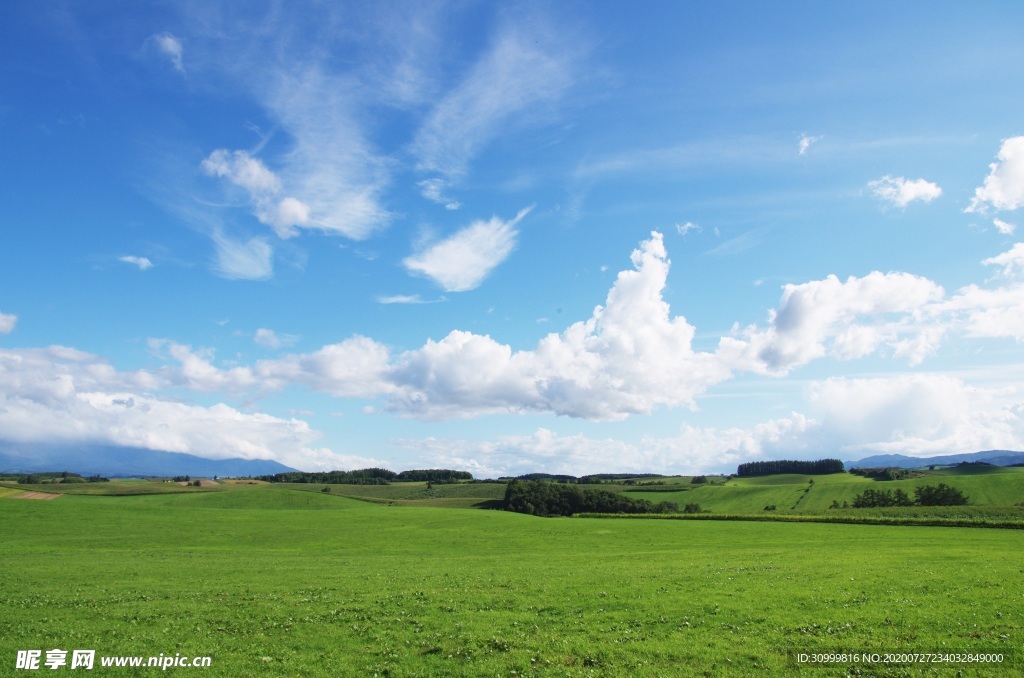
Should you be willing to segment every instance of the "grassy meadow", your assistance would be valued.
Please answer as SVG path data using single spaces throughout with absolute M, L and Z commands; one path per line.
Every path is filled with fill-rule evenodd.
M 429 493 L 423 483 L 369 488 L 333 486 L 329 495 L 316 486 L 223 485 L 215 488 L 186 488 L 139 481 L 106 484 L 108 496 L 69 493 L 53 501 L 18 500 L 11 488 L 0 489 L 0 659 L 11 669 L 18 649 L 95 649 L 98 655 L 209 655 L 213 663 L 209 669 L 169 669 L 185 673 L 239 676 L 627 676 L 847 675 L 847 666 L 799 667 L 791 657 L 797 652 L 1003 652 L 1004 664 L 962 666 L 963 675 L 1020 675 L 1024 668 L 1023 531 L 837 524 L 558 518 L 545 519 L 498 511 L 430 506 L 430 502 L 468 503 L 493 499 L 495 487 L 466 485 L 417 500 L 400 493 Z M 941 666 L 861 667 L 861 675 L 959 675 Z M 747 482 L 722 501 L 721 508 L 751 488 L 792 498 L 793 487 Z M 342 492 L 367 493 L 362 499 L 338 495 Z M 711 487 L 682 492 L 732 491 Z
M 698 502 L 703 510 L 721 514 L 740 514 L 763 513 L 766 506 L 776 506 L 775 513 L 830 515 L 832 502 L 852 504 L 855 497 L 868 489 L 903 490 L 913 497 L 915 487 L 944 483 L 962 491 L 968 496 L 972 513 L 991 515 L 996 507 L 998 514 L 1024 520 L 1024 468 L 982 466 L 978 467 L 954 467 L 924 472 L 920 476 L 902 480 L 880 481 L 847 473 L 823 475 L 784 474 L 756 477 L 717 479 L 709 484 L 691 485 L 688 478 L 666 479 L 666 485 L 623 489 L 628 496 L 653 501 L 672 501 L 682 505 Z M 850 510 L 846 515 L 870 515 L 871 509 Z M 903 509 L 906 515 L 914 515 L 915 511 Z

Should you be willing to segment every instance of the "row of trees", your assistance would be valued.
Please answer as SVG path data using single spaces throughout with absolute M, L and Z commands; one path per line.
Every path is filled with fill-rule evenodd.
M 584 489 L 576 485 L 549 482 L 525 480 L 512 480 L 507 485 L 503 506 L 505 510 L 540 516 L 570 516 L 576 513 L 590 512 L 601 513 L 675 513 L 679 511 L 678 503 L 670 502 L 662 502 L 655 504 L 645 500 L 635 499 L 609 491 L 594 489 Z
M 959 490 L 943 483 L 933 486 L 920 486 L 915 488 L 913 501 L 903 489 L 896 489 L 896 491 L 868 489 L 854 498 L 853 508 L 863 508 L 905 506 L 946 506 L 967 505 L 968 497 Z
M 852 474 L 883 481 L 898 480 L 911 478 L 911 470 L 895 467 L 881 467 L 879 468 L 855 468 L 850 470 L 851 475 Z
M 812 474 L 819 475 L 845 472 L 844 465 L 839 459 L 822 459 L 814 461 L 777 460 L 767 461 L 761 461 L 745 463 L 738 465 L 737 476 L 744 477 L 779 474 Z
M 566 484 L 589 484 L 620 483 L 628 485 L 637 484 L 636 479 L 661 477 L 657 474 L 650 473 L 632 474 L 624 474 L 606 473 L 592 474 L 578 477 L 573 475 L 538 473 L 531 473 L 505 479 L 507 480 L 548 481 Z
M 451 483 L 473 479 L 472 473 L 445 469 L 421 469 L 404 471 L 399 473 L 386 469 L 378 468 L 369 468 L 349 471 L 309 472 L 286 472 L 269 475 L 258 476 L 257 479 L 275 483 L 279 482 L 290 483 L 377 485 L 386 485 L 393 481 L 400 482 L 420 482 Z
M 24 474 L 18 477 L 17 484 L 37 484 L 60 483 L 78 483 L 109 482 L 109 478 L 103 477 L 97 474 L 89 477 L 84 477 L 79 474 L 72 473 L 66 472 L 54 473 Z

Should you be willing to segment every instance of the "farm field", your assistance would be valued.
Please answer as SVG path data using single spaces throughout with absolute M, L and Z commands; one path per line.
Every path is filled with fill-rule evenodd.
M 732 478 L 723 484 L 683 485 L 679 491 L 672 492 L 673 485 L 647 489 L 625 489 L 626 496 L 653 501 L 673 501 L 682 506 L 688 503 L 699 503 L 703 509 L 715 513 L 762 513 L 765 506 L 774 505 L 779 512 L 826 514 L 833 501 L 853 503 L 854 497 L 868 489 L 903 490 L 913 497 L 914 487 L 944 483 L 965 492 L 973 506 L 999 506 L 1011 509 L 1024 506 L 1024 468 L 983 466 L 977 467 L 938 469 L 920 477 L 889 481 L 879 481 L 847 473 L 822 475 L 784 474 L 756 477 Z M 1024 518 L 1024 510 L 1012 511 Z
M 64 495 L 55 501 L 19 501 L 0 495 L 0 657 L 12 667 L 18 649 L 95 649 L 98 655 L 181 655 L 213 657 L 211 668 L 191 670 L 204 675 L 481 676 L 847 675 L 846 667 L 814 668 L 794 664 L 793 652 L 929 652 L 942 651 L 1003 652 L 1004 665 L 966 667 L 964 675 L 1019 675 L 1024 667 L 1024 587 L 1020 587 L 1024 531 L 851 525 L 559 518 L 545 519 L 497 511 L 378 504 L 320 492 L 273 486 L 241 485 L 174 493 L 119 496 Z M 870 668 L 863 675 L 956 675 L 946 667 Z

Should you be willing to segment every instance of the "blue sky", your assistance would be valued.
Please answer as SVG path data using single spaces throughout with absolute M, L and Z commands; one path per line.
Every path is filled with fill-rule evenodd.
M 919 455 L 1024 448 L 1024 243 L 1024 130 L 1023 7 L 1016 3 L 650 3 L 637 10 L 618 3 L 11 3 L 0 9 L 0 179 L 4 185 L 0 257 L 0 441 L 16 447 L 93 442 L 221 457 L 273 459 L 301 469 L 455 467 L 483 476 L 538 471 L 580 474 L 607 471 L 718 472 L 754 459 Z

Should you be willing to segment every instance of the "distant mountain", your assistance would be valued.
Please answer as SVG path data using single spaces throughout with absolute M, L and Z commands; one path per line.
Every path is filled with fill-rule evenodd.
M 1003 450 L 991 450 L 973 453 L 918 458 L 901 455 L 878 455 L 865 458 L 858 461 L 850 461 L 844 462 L 845 468 L 877 468 L 886 467 L 909 468 L 917 468 L 930 465 L 943 466 L 954 465 L 963 462 L 983 462 L 995 465 L 1004 466 L 1024 463 L 1024 452 Z
M 213 460 L 182 453 L 164 452 L 140 448 L 99 445 L 84 445 L 78 444 L 63 446 L 7 443 L 0 441 L 0 473 L 23 473 L 65 471 L 86 476 L 97 474 L 108 477 L 189 475 L 196 477 L 225 477 L 273 474 L 297 470 L 274 461 L 234 459 Z

